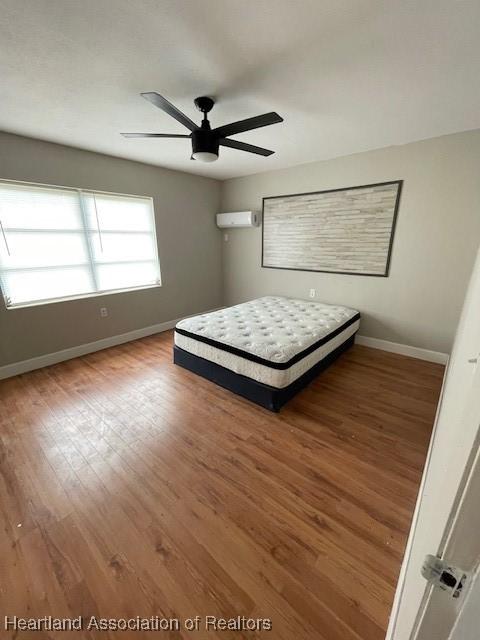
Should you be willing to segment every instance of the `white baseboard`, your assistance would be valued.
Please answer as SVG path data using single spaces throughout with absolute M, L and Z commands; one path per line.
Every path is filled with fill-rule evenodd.
M 169 321 L 134 330 L 121 334 L 76 346 L 59 351 L 32 358 L 0 367 L 0 379 L 4 379 L 10 377 L 84 355 L 151 335 L 168 330 L 173 328 L 180 319 Z
M 440 364 L 447 364 L 449 355 L 441 352 L 438 352 L 421 348 L 369 337 L 357 335 L 355 341 L 358 344 L 382 350 L 416 358 Z
M 168 330 L 173 328 L 180 319 L 179 318 L 106 338 L 25 360 L 0 367 L 0 380 L 91 353 L 104 349 Z M 448 354 L 442 353 L 365 336 L 356 336 L 356 344 L 358 344 L 442 364 L 446 364 L 448 360 Z

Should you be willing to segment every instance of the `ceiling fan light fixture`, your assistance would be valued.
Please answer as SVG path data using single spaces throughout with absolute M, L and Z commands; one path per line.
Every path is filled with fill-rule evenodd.
M 275 153 L 270 150 L 237 140 L 231 139 L 230 136 L 278 123 L 284 120 L 275 112 L 271 112 L 225 125 L 212 129 L 207 116 L 213 107 L 215 102 L 212 98 L 205 96 L 199 97 L 194 100 L 194 104 L 203 115 L 202 121 L 199 126 L 165 98 L 156 92 L 143 92 L 141 96 L 172 117 L 189 130 L 191 134 L 137 133 L 121 133 L 125 138 L 190 138 L 192 147 L 191 158 L 201 162 L 208 163 L 216 161 L 219 156 L 219 145 L 267 157 Z
M 197 151 L 192 154 L 193 159 L 197 160 L 202 162 L 209 163 L 216 161 L 218 158 L 218 154 L 206 151 Z
M 191 133 L 192 149 L 192 157 L 196 160 L 207 163 L 213 162 L 217 160 L 219 155 L 219 141 L 210 129 L 208 122 L 204 121 L 201 128 L 198 129 Z

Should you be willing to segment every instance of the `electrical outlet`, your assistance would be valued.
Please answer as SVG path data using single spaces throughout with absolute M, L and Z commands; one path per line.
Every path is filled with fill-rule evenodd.
M 103 317 L 107 317 L 108 315 L 108 309 L 105 307 L 101 307 L 100 310 L 100 316 Z
M 227 242 L 229 241 L 229 237 L 228 233 L 224 233 L 224 241 Z
M 311 298 L 315 298 L 316 294 L 316 290 L 312 288 L 313 289 L 310 289 L 309 293 L 309 297 Z

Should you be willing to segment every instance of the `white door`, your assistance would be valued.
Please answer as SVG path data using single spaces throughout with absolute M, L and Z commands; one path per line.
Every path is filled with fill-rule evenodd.
M 469 464 L 450 518 L 451 523 L 445 533 L 442 544 L 442 556 L 447 564 L 447 575 L 466 576 L 461 591 L 457 590 L 455 584 L 454 591 L 437 587 L 428 590 L 418 617 L 415 633 L 416 640 L 468 640 L 470 635 L 475 640 L 479 638 L 480 613 L 475 607 L 480 587 L 478 580 L 478 568 L 480 556 L 480 511 L 478 507 L 480 503 L 480 457 L 479 438 L 477 437 Z M 471 622 L 472 617 L 476 619 L 475 629 Z M 452 597 L 454 592 L 460 597 Z
M 442 553 L 445 543 L 444 532 L 448 531 L 450 514 L 454 511 L 455 499 L 472 451 L 480 422 L 480 254 L 479 250 L 469 285 L 445 379 L 436 419 L 406 551 L 401 571 L 386 640 L 409 640 L 413 638 L 418 614 L 429 593 L 428 585 L 420 573 L 425 555 Z
M 473 576 L 470 590 L 467 594 L 463 607 L 458 616 L 453 629 L 450 635 L 450 640 L 478 640 L 479 634 L 480 589 L 480 575 L 478 571 Z

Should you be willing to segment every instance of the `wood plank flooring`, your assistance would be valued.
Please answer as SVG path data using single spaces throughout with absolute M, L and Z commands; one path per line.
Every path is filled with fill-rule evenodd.
M 383 640 L 428 444 L 443 373 L 442 366 L 359 346 L 353 347 L 277 415 L 260 408 L 172 364 L 172 334 L 167 332 L 0 382 L 0 582 L 1 615 L 123 618 L 136 616 L 178 618 L 203 617 L 199 631 L 175 630 L 158 634 L 144 631 L 84 631 L 73 634 L 77 638 L 271 638 L 277 640 Z M 272 619 L 272 631 L 204 630 L 205 616 Z M 37 640 L 66 637 L 62 631 L 35 633 Z M 2 637 L 23 637 L 24 632 L 3 631 Z

